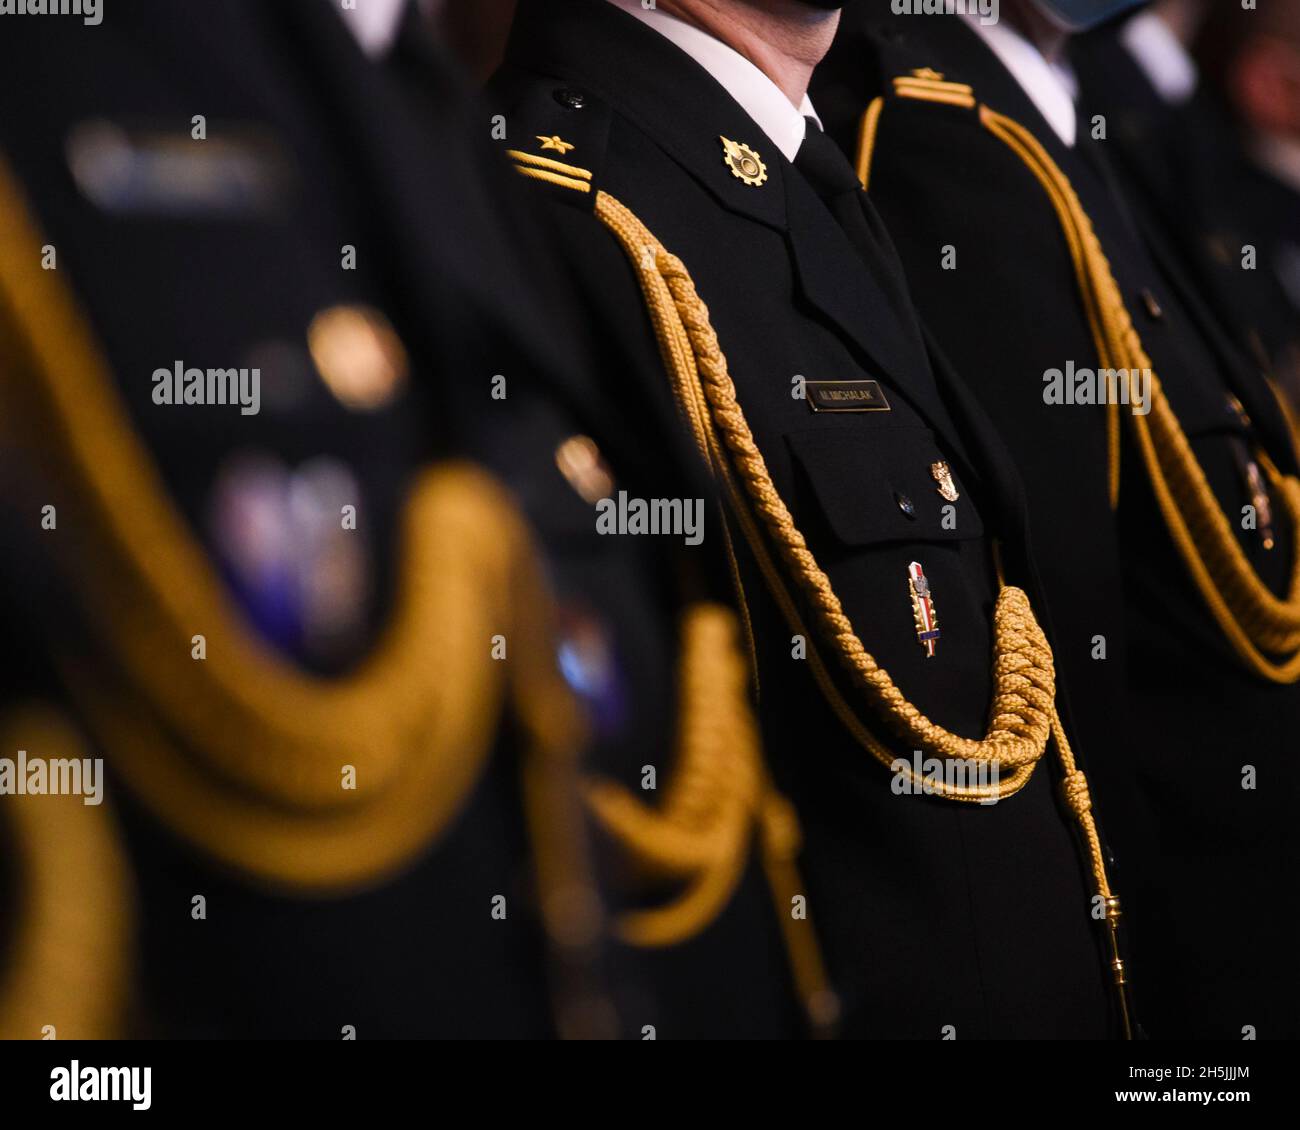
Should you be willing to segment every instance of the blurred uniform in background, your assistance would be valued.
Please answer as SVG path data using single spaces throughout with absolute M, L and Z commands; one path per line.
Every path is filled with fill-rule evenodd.
M 793 1006 L 779 929 L 750 839 L 761 788 L 733 615 L 712 601 L 720 566 L 679 538 L 600 536 L 593 506 L 614 491 L 703 500 L 701 477 L 647 414 L 626 463 L 610 450 L 592 399 L 586 346 L 486 142 L 490 123 L 461 95 L 418 7 L 372 0 L 345 10 L 324 0 L 184 6 L 157 1 L 110 7 L 95 27 L 70 17 L 8 17 L 0 44 L 0 422 L 3 661 L 0 756 L 18 764 L 103 757 L 109 778 L 101 804 L 9 787 L 0 802 L 0 1035 L 321 1038 L 787 1033 Z M 617 827 L 670 839 L 677 853 L 651 867 L 586 814 L 595 792 Z M 690 949 L 654 932 L 681 902 L 698 925 Z
M 761 724 L 773 781 L 793 802 L 804 830 L 797 901 L 798 987 L 815 1030 L 881 1038 L 1101 1037 L 1121 1028 L 1108 1003 L 1107 911 L 1116 911 L 1084 777 L 1065 745 L 1050 654 L 1021 585 L 1036 591 L 1025 547 L 1022 489 L 997 436 L 917 323 L 896 256 L 848 163 L 822 131 L 814 107 L 749 60 L 742 29 L 764 26 L 777 55 L 797 22 L 824 28 L 834 5 L 678 5 L 649 11 L 635 0 L 523 0 L 491 96 L 504 121 L 503 148 L 535 192 L 609 348 L 601 397 L 632 429 L 669 391 L 728 498 L 725 538 L 750 636 Z
M 433 0 L 433 8 L 439 33 L 448 50 L 454 53 L 476 84 L 486 80 L 499 65 L 517 0 Z
M 1290 815 L 1300 797 L 1293 753 L 1300 712 L 1300 573 L 1295 560 L 1300 491 L 1291 433 L 1270 387 L 1222 325 L 1101 140 L 1076 104 L 1064 47 L 1068 36 L 1132 5 L 1088 0 L 1005 0 L 997 22 L 961 15 L 850 14 L 813 87 L 829 129 L 849 153 L 896 242 L 922 314 L 999 426 L 1029 487 L 1033 537 L 1067 686 L 1125 655 L 1127 695 L 1084 703 L 1081 734 L 1100 710 L 1120 716 L 1125 743 L 1089 747 L 1119 857 L 1120 882 L 1136 888 L 1137 987 L 1143 1023 L 1154 1036 L 1294 1036 L 1300 995 L 1293 958 L 1298 939 L 1289 890 L 1300 850 Z
M 1287 175 L 1287 137 L 1300 136 L 1295 117 L 1300 111 L 1299 49 L 1300 4 L 1285 2 L 1250 11 L 1234 3 L 1212 5 L 1189 0 L 1165 0 L 1128 18 L 1071 40 L 1069 57 L 1080 86 L 1080 104 L 1085 117 L 1104 116 L 1110 156 L 1185 272 L 1235 342 L 1295 403 L 1300 390 L 1300 240 L 1296 230 L 1300 177 Z M 1208 73 L 1202 71 L 1190 50 L 1193 39 L 1203 39 Z
M 1240 178 L 1232 182 L 1232 193 L 1247 241 L 1257 252 L 1256 272 L 1273 288 L 1273 299 L 1258 318 L 1268 356 L 1291 400 L 1294 421 L 1300 414 L 1300 110 L 1300 5 L 1294 0 L 1279 0 L 1254 10 L 1237 12 L 1232 4 L 1214 5 L 1193 48 L 1208 82 L 1228 108 L 1246 155 Z

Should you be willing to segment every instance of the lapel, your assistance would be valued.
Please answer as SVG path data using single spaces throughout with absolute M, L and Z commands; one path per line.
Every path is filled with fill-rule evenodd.
M 800 294 L 823 315 L 933 423 L 947 425 L 947 416 L 934 393 L 922 344 L 900 271 L 883 256 L 876 262 L 867 262 L 805 179 L 778 155 L 783 166 L 787 217 L 787 236 Z
M 799 295 L 863 357 L 869 369 L 905 397 L 953 447 L 960 441 L 930 378 L 928 362 L 898 268 L 893 262 L 865 263 L 819 197 L 743 109 L 701 65 L 654 30 L 604 0 L 522 0 L 507 48 L 508 65 L 574 82 L 593 92 L 641 130 L 728 211 L 784 234 Z M 767 182 L 749 186 L 730 173 L 723 160 L 722 135 L 756 149 L 766 164 Z M 690 267 L 689 248 L 672 248 Z M 622 201 L 636 211 L 635 198 Z

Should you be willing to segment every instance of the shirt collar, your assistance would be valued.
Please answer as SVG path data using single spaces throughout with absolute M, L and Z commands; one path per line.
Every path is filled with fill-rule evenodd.
M 1066 64 L 1049 62 L 1031 42 L 1004 22 L 986 25 L 970 14 L 964 17 L 969 27 L 977 33 L 1005 66 L 1064 144 L 1073 148 L 1077 132 L 1077 119 L 1074 99 L 1077 92 L 1077 79 Z
M 340 0 L 328 0 L 339 12 L 348 28 L 365 54 L 372 59 L 381 58 L 389 53 L 398 36 L 408 0 L 354 0 L 354 6 L 343 6 Z
M 645 9 L 639 0 L 608 0 L 613 4 L 663 35 L 702 66 L 740 105 L 789 161 L 793 161 L 804 138 L 807 117 L 822 125 L 806 93 L 800 106 L 796 108 L 776 84 L 753 63 L 712 35 L 674 16 L 656 9 Z
M 1161 97 L 1167 103 L 1178 104 L 1186 102 L 1194 94 L 1198 81 L 1197 66 L 1173 30 L 1154 12 L 1144 11 L 1131 18 L 1123 27 L 1120 37 L 1126 49 L 1138 64 Z

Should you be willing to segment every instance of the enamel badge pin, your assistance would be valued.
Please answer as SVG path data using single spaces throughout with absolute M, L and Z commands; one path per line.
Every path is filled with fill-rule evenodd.
M 918 641 L 926 650 L 927 659 L 934 656 L 937 641 L 940 637 L 934 603 L 928 580 L 920 563 L 912 561 L 908 568 L 910 593 Z
M 723 146 L 725 163 L 733 175 L 749 186 L 761 186 L 768 177 L 766 166 L 757 153 L 747 145 L 733 141 L 723 136 L 719 138 Z
M 950 502 L 956 502 L 960 496 L 956 486 L 949 466 L 946 461 L 938 461 L 931 464 L 930 468 L 931 474 L 937 484 L 938 491 L 943 498 Z

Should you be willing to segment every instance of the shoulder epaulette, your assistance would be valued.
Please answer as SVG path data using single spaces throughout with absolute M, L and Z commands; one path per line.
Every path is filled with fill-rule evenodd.
M 516 171 L 524 176 L 585 193 L 590 192 L 593 175 L 591 170 L 545 156 L 531 153 L 524 150 L 511 149 L 506 151 L 508 157 L 513 161 Z M 572 146 L 557 135 L 548 136 L 539 135 L 537 139 L 544 149 L 554 149 L 562 153 Z
M 906 75 L 894 77 L 892 81 L 894 94 L 898 97 L 949 104 L 972 109 L 976 104 L 973 88 L 967 84 L 945 81 L 944 75 L 930 68 L 916 68 Z
M 892 97 L 934 103 L 966 109 L 975 109 L 977 104 L 972 85 L 946 80 L 943 74 L 929 67 L 918 67 L 892 78 Z M 868 187 L 879 122 L 886 102 L 886 94 L 878 95 L 868 104 L 859 121 L 856 163 L 857 174 L 864 188 Z
M 612 111 L 608 105 L 590 92 L 556 79 L 513 75 L 504 120 L 507 133 L 502 145 L 515 170 L 525 178 L 567 190 L 575 202 L 593 197 L 606 148 Z

